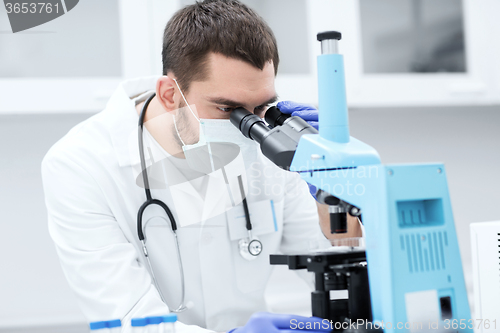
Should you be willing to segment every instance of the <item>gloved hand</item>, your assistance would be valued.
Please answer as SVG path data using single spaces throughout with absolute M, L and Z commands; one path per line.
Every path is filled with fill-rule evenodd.
M 252 315 L 245 326 L 228 331 L 227 333 L 284 333 L 305 332 L 322 333 L 331 331 L 331 326 L 329 321 L 314 317 L 305 317 L 293 315 L 281 314 L 275 314 L 264 312 L 259 312 Z
M 291 114 L 291 116 L 297 116 L 305 120 L 309 124 L 318 130 L 318 110 L 313 107 L 309 105 L 294 102 L 290 101 L 282 101 L 277 104 L 277 108 L 283 113 L 287 114 Z
M 316 197 L 317 190 L 317 187 L 309 183 L 307 183 L 308 187 L 309 187 L 309 191 L 311 195 L 314 199 L 318 199 Z

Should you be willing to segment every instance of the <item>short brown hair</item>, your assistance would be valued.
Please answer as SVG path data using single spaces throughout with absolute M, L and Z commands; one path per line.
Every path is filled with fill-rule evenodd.
M 262 70 L 267 62 L 272 61 L 276 75 L 279 62 L 279 58 L 276 40 L 272 31 L 263 19 L 253 10 L 236 0 L 205 0 L 185 7 L 174 14 L 167 24 L 164 32 L 162 56 L 164 76 L 169 72 L 175 74 L 180 85 L 187 91 L 191 82 L 195 80 L 200 81 L 205 80 L 208 75 L 206 68 L 207 57 L 210 52 L 222 54 L 227 57 L 242 60 Z

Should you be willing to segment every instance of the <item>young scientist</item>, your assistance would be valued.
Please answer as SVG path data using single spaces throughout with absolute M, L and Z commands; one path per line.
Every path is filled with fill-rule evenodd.
M 89 321 L 121 318 L 124 332 L 129 332 L 132 318 L 179 312 L 178 332 L 275 332 L 290 329 L 291 320 L 300 327 L 316 327 L 318 332 L 329 330 L 304 324 L 318 322 L 321 319 L 265 313 L 251 314 L 266 310 L 264 291 L 272 270 L 268 254 L 306 252 L 311 241 L 330 236 L 327 208 L 316 203 L 309 193 L 307 184 L 296 174 L 279 169 L 263 156 L 255 142 L 244 137 L 228 120 L 233 108 L 242 107 L 262 117 L 269 105 L 277 100 L 274 83 L 279 61 L 276 41 L 270 28 L 255 12 L 237 1 L 207 1 L 184 7 L 174 15 L 166 26 L 163 44 L 163 76 L 142 78 L 123 82 L 114 93 L 104 110 L 76 126 L 49 150 L 41 165 L 50 231 L 66 277 Z M 146 200 L 161 200 L 169 209 L 155 203 L 142 210 L 142 227 L 137 228 L 138 211 Z M 348 237 L 362 235 L 356 219 L 350 217 Z M 282 111 L 301 113 L 302 107 L 293 103 L 281 103 Z M 144 233 L 148 257 L 138 236 Z M 254 247 L 250 250 L 247 243 L 257 240 Z M 140 115 L 144 125 L 141 131 L 138 126 Z

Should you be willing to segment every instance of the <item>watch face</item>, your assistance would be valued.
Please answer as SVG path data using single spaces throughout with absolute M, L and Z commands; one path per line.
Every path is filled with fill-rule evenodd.
M 255 256 L 259 255 L 262 251 L 262 245 L 260 241 L 255 239 L 251 241 L 248 246 L 249 253 L 254 256 Z

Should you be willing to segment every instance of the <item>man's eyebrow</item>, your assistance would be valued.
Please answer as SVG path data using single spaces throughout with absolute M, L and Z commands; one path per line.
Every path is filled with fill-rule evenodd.
M 230 107 L 240 107 L 244 105 L 245 103 L 240 102 L 220 97 L 217 97 L 213 98 L 209 98 L 209 102 L 220 105 L 224 105 Z M 273 97 L 258 106 L 262 106 L 276 102 L 278 98 L 279 97 L 275 95 Z
M 278 100 L 278 96 L 276 95 L 274 96 L 259 106 L 263 106 L 274 103 L 275 102 Z

